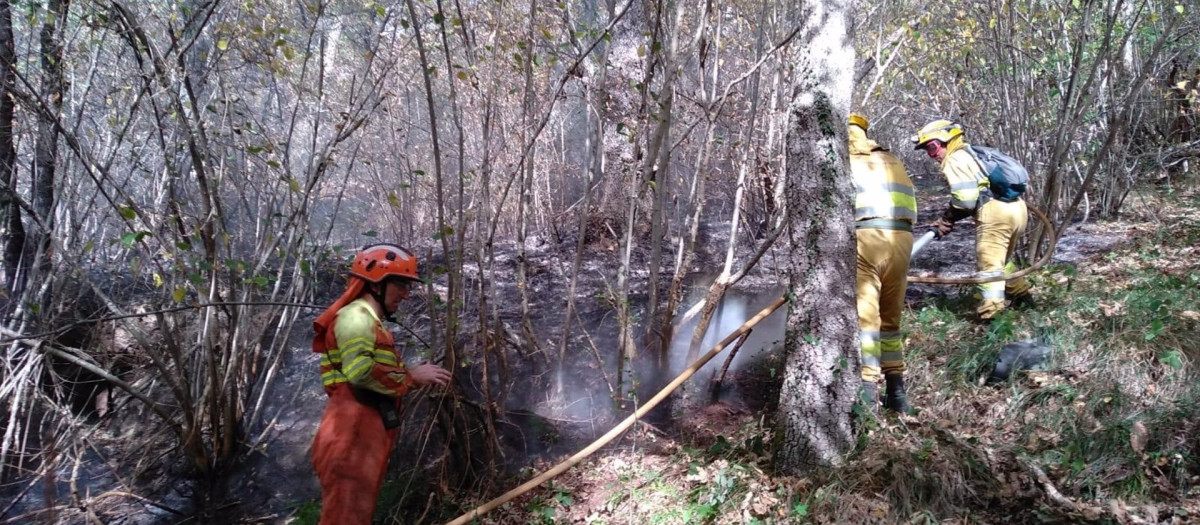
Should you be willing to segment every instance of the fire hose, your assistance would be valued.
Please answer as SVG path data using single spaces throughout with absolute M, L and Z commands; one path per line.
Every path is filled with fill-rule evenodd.
M 661 402 L 727 346 L 741 337 L 763 319 L 769 316 L 786 302 L 786 297 L 780 297 L 747 321 L 740 327 L 714 346 L 705 354 L 698 359 L 637 410 L 605 434 L 577 453 L 534 478 L 496 498 L 491 500 L 447 523 L 447 525 L 463 525 L 479 517 L 564 472 L 580 462 L 620 435 L 642 417 Z
M 936 275 L 923 276 L 919 275 L 910 275 L 906 278 L 909 283 L 944 284 L 980 284 L 1018 278 L 1043 267 L 1053 256 L 1058 239 L 1058 235 L 1046 214 L 1035 207 L 1029 206 L 1028 211 L 1041 222 L 1048 236 L 1049 245 L 1042 257 L 1031 266 L 1010 274 L 990 277 L 944 277 Z M 915 242 L 912 253 L 915 257 L 917 252 L 925 246 L 933 236 L 933 232 L 928 232 Z

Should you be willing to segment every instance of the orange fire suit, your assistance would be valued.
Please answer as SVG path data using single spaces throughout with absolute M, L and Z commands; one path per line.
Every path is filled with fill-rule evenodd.
M 324 314 L 314 325 L 317 330 L 314 349 L 320 351 L 322 381 L 329 399 L 313 443 L 313 464 L 322 488 L 321 525 L 367 525 L 371 523 L 396 431 L 386 429 L 379 408 L 359 401 L 363 390 L 385 395 L 381 399 L 399 409 L 399 398 L 411 387 L 411 379 L 396 355 L 392 336 L 383 326 L 374 309 L 364 299 L 357 299 L 337 309 L 335 320 Z M 354 287 L 361 290 L 361 283 L 353 283 L 336 305 L 343 303 Z

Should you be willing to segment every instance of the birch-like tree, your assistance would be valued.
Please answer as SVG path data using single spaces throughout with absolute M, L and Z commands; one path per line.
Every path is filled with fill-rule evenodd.
M 840 465 L 855 441 L 850 416 L 859 380 L 857 321 L 854 293 L 856 249 L 853 225 L 853 190 L 847 165 L 845 123 L 849 113 L 854 56 L 852 34 L 855 2 L 848 0 L 826 0 L 806 4 L 800 14 L 807 38 L 797 55 L 787 134 L 786 208 L 789 226 L 787 256 L 789 302 L 785 341 L 787 355 L 777 418 L 780 427 L 777 463 L 783 472 L 802 473 L 820 466 Z

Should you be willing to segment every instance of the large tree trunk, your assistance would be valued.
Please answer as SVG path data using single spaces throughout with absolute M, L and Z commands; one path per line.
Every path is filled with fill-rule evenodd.
M 838 465 L 854 443 L 850 416 L 858 380 L 858 333 L 854 292 L 856 252 L 851 201 L 853 195 L 846 158 L 845 124 L 852 91 L 853 52 L 849 18 L 853 1 L 827 0 L 814 3 L 806 16 L 812 37 L 800 54 L 797 77 L 792 99 L 787 140 L 786 207 L 790 225 L 788 263 L 789 287 L 793 295 L 789 309 L 785 341 L 788 356 L 780 395 L 778 465 L 781 472 L 799 474 L 820 466 Z
M 25 235 L 17 202 L 16 183 L 17 163 L 13 132 L 15 104 L 12 94 L 16 82 L 15 59 L 15 47 L 13 31 L 11 5 L 3 1 L 0 5 L 0 218 L 4 223 L 3 234 L 4 250 L 3 261 L 5 285 L 10 296 L 20 288 L 17 284 L 20 258 Z
M 33 234 L 28 238 L 22 263 L 33 270 L 30 274 L 36 282 L 48 279 L 51 272 L 52 250 L 52 238 L 55 227 L 55 176 L 57 163 L 58 139 L 56 121 L 60 116 L 64 95 L 62 33 L 60 21 L 65 21 L 68 5 L 67 0 L 50 0 L 46 19 L 40 31 L 41 59 L 41 82 L 42 96 L 49 106 L 38 116 L 38 134 L 32 178 L 32 202 L 37 220 L 33 221 Z M 33 300 L 44 311 L 49 308 L 51 287 L 46 287 Z

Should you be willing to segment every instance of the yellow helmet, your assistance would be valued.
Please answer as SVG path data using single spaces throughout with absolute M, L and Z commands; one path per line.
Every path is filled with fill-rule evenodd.
M 912 139 L 915 145 L 915 149 L 922 149 L 926 143 L 932 140 L 937 140 L 945 144 L 955 137 L 963 135 L 963 130 L 960 124 L 945 119 L 941 119 L 929 123 L 920 130 Z
M 864 131 L 868 130 L 868 120 L 864 116 L 857 113 L 850 113 L 848 120 L 849 125 L 856 125 L 863 129 Z

